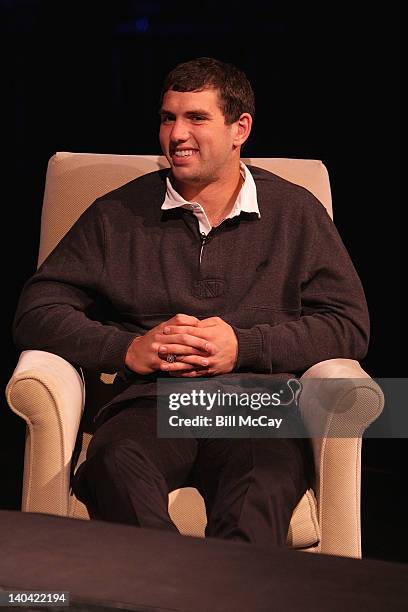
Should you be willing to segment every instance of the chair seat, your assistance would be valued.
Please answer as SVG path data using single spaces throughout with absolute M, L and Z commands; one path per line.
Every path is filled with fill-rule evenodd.
M 198 490 L 192 487 L 186 487 L 172 491 L 169 495 L 169 513 L 172 520 L 183 535 L 199 537 L 204 537 L 206 523 L 207 521 L 204 501 Z M 317 510 L 317 502 L 313 492 L 310 488 L 304 495 L 294 510 L 289 528 L 287 539 L 288 546 L 298 549 L 308 548 L 317 545 L 320 539 Z M 72 495 L 70 499 L 70 507 L 69 516 L 73 518 L 90 519 L 86 507 Z M 83 439 L 83 445 L 77 467 L 85 460 L 87 447 L 92 437 L 85 432 Z
M 187 535 L 199 537 L 204 537 L 204 533 L 206 524 L 206 515 L 204 501 L 197 489 L 190 487 L 178 489 L 170 493 L 169 498 L 169 513 L 172 520 L 177 526 L 179 530 L 183 535 Z M 293 513 L 288 533 L 287 542 L 288 546 L 295 548 L 307 548 L 317 544 L 320 538 L 317 514 L 317 503 L 313 492 L 310 488 L 304 495 L 298 504 Z

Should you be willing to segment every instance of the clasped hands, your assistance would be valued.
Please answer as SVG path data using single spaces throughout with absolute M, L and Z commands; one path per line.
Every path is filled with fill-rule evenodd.
M 125 361 L 127 368 L 144 375 L 160 370 L 169 373 L 174 376 L 186 377 L 209 376 L 224 374 L 232 371 L 236 364 L 238 353 L 238 343 L 237 338 L 231 326 L 218 317 L 212 317 L 200 320 L 195 317 L 183 314 L 178 314 L 169 320 L 156 326 L 141 336 L 135 338 L 128 349 Z M 165 360 L 168 354 L 174 354 L 176 358 L 175 362 L 169 363 Z

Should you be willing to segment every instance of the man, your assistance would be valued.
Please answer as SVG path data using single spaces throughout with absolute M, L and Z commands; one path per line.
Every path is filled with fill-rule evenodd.
M 75 365 L 99 371 L 120 373 L 116 380 L 126 380 L 125 389 L 97 415 L 95 432 L 85 460 L 74 477 L 73 490 L 87 506 L 91 517 L 155 528 L 177 530 L 167 512 L 168 492 L 183 485 L 195 485 L 204 497 L 207 513 L 206 535 L 263 544 L 284 545 L 292 512 L 309 484 L 301 441 L 295 438 L 249 439 L 158 439 L 156 432 L 156 378 L 174 376 L 185 378 L 222 376 L 291 377 L 321 360 L 338 357 L 361 359 L 367 351 L 369 323 L 362 286 L 333 224 L 322 205 L 308 191 L 263 170 L 242 165 L 239 152 L 250 134 L 254 112 L 254 95 L 246 76 L 234 66 L 205 57 L 176 66 L 164 82 L 160 107 L 160 143 L 171 169 L 148 174 L 100 198 L 87 210 L 25 286 L 15 318 L 15 340 L 20 349 L 34 348 L 55 352 Z

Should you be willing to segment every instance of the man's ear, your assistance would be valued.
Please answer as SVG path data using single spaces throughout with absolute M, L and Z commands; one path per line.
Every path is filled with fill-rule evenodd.
M 236 123 L 235 121 L 235 129 L 234 146 L 242 146 L 248 138 L 250 134 L 252 126 L 252 116 L 248 113 L 242 113 L 240 117 Z

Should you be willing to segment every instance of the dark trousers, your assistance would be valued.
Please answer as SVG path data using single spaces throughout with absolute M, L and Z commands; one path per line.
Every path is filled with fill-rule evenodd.
M 149 528 L 177 530 L 168 513 L 168 495 L 170 491 L 185 486 L 195 486 L 204 498 L 207 515 L 206 536 L 237 540 L 266 545 L 284 546 L 293 510 L 309 486 L 305 457 L 302 451 L 304 441 L 296 438 L 240 439 L 176 439 L 158 438 L 156 431 L 156 402 L 146 399 L 133 402 L 100 426 L 95 433 L 88 448 L 86 461 L 76 471 L 72 484 L 75 495 L 86 505 L 91 518 Z

